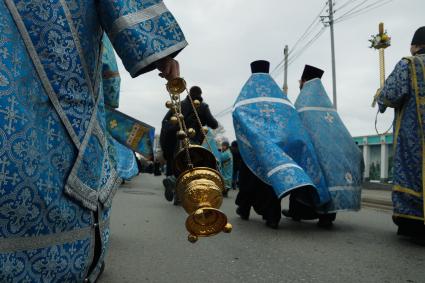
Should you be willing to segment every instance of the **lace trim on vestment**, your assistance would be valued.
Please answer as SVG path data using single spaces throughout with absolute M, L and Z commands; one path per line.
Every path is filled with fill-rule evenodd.
M 151 6 L 147 8 L 137 12 L 125 15 L 115 20 L 108 34 L 109 38 L 113 42 L 116 35 L 122 31 L 128 28 L 140 23 L 157 17 L 164 13 L 169 12 L 169 11 L 163 2 Z

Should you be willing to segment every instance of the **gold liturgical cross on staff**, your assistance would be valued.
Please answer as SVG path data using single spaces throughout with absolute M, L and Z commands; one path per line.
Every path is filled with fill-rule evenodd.
M 380 88 L 376 94 L 375 93 L 374 99 L 371 107 L 375 107 L 378 96 L 379 98 L 381 88 L 384 86 L 385 80 L 385 49 L 391 46 L 391 38 L 384 29 L 384 23 L 380 23 L 379 26 L 379 32 L 377 35 L 373 35 L 371 39 L 369 40 L 371 44 L 370 48 L 375 48 L 373 49 L 379 50 L 379 57 L 380 79 Z
M 373 35 L 370 40 L 371 44 L 370 48 L 375 48 L 373 49 L 379 50 L 379 57 L 380 79 L 380 87 L 376 93 L 373 100 L 372 107 L 375 107 L 378 99 L 381 93 L 382 88 L 384 87 L 385 81 L 385 49 L 391 46 L 391 38 L 384 29 L 384 24 L 380 22 L 379 27 L 379 32 L 377 35 Z M 379 133 L 377 126 L 377 120 L 379 112 L 378 110 L 375 119 L 375 129 L 378 135 L 385 135 L 391 130 L 392 126 L 389 127 L 387 131 L 382 134 Z

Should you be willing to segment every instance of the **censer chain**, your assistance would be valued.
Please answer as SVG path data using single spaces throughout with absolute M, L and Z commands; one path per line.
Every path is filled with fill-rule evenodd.
M 191 97 L 189 92 L 186 87 L 186 92 L 188 93 L 188 97 L 191 104 L 193 110 L 195 114 L 197 121 L 202 133 L 203 137 L 207 144 L 210 151 L 213 152 L 212 148 L 207 138 L 206 134 L 203 130 L 202 122 L 201 121 L 197 110 L 195 105 L 194 104 L 192 97 Z M 216 160 L 216 162 L 219 167 L 219 164 Z
M 183 115 L 181 109 L 181 104 L 180 95 L 179 98 L 175 105 L 174 103 L 172 108 L 174 113 L 174 114 L 177 118 L 179 126 L 179 129 L 185 131 L 183 132 L 187 133 L 187 129 L 184 120 L 183 121 L 180 119 L 180 115 Z M 188 138 L 186 138 L 182 140 L 183 145 L 182 147 L 180 143 L 180 147 L 184 149 L 186 154 L 186 159 L 188 163 L 188 168 L 194 168 L 193 164 L 191 160 L 189 149 L 189 143 L 187 139 Z M 170 98 L 173 103 L 174 101 L 173 97 L 171 93 L 169 93 Z

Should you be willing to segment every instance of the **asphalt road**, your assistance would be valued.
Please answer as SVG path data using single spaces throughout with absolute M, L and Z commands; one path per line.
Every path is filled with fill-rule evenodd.
M 120 189 L 114 200 L 111 224 L 112 228 L 110 249 L 104 273 L 98 283 L 115 282 L 307 282 L 425 282 L 425 249 L 397 236 L 388 211 L 365 208 L 360 213 L 339 213 L 333 230 L 324 230 L 317 228 L 314 221 L 298 223 L 283 218 L 277 231 L 267 228 L 261 218 L 252 213 L 250 221 L 243 221 L 235 213 L 234 197 L 236 193 L 231 192 L 230 197 L 224 201 L 222 208 L 235 228 L 231 234 L 222 234 L 209 238 L 200 239 L 195 245 L 188 242 L 184 224 L 187 215 L 182 208 L 174 206 L 163 198 L 162 178 L 149 175 L 142 175 Z

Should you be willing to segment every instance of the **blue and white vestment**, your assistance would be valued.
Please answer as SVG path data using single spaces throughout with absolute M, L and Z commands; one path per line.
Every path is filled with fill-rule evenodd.
M 109 238 L 109 217 L 112 198 L 121 180 L 117 174 L 113 143 L 106 131 L 105 106 L 102 82 L 102 38 L 105 31 L 126 68 L 133 77 L 154 69 L 154 62 L 167 56 L 174 56 L 187 45 L 183 34 L 174 18 L 161 0 L 40 0 L 36 1 L 20 0 L 0 0 L 0 230 L 0 282 L 81 282 L 86 278 L 94 281 L 98 274 L 108 246 Z M 89 269 L 94 257 L 95 231 L 100 231 L 101 241 L 101 253 L 90 274 Z
M 315 202 L 318 207 L 330 202 L 330 196 L 312 143 L 308 134 L 305 130 L 295 108 L 268 73 L 253 73 L 244 86 L 234 105 L 233 116 L 233 121 L 239 148 L 242 158 L 251 171 L 265 183 L 272 186 L 276 194 L 280 198 L 300 187 L 311 186 L 315 192 Z
M 387 79 L 378 99 L 379 106 L 382 113 L 388 107 L 395 108 L 394 131 L 394 147 L 393 190 L 392 197 L 394 208 L 394 216 L 401 218 L 421 221 L 425 222 L 424 215 L 425 208 L 424 199 L 425 165 L 424 159 L 425 155 L 425 83 L 425 54 L 421 54 L 416 56 L 405 58 L 399 61 L 394 70 Z
M 358 147 L 355 143 L 332 104 L 324 88 L 320 79 L 314 79 L 304 83 L 303 87 L 295 103 L 300 118 L 311 139 L 323 174 L 333 202 L 327 208 L 328 213 L 339 211 L 359 210 L 361 206 L 361 189 L 362 175 L 361 170 L 362 158 L 362 154 Z

